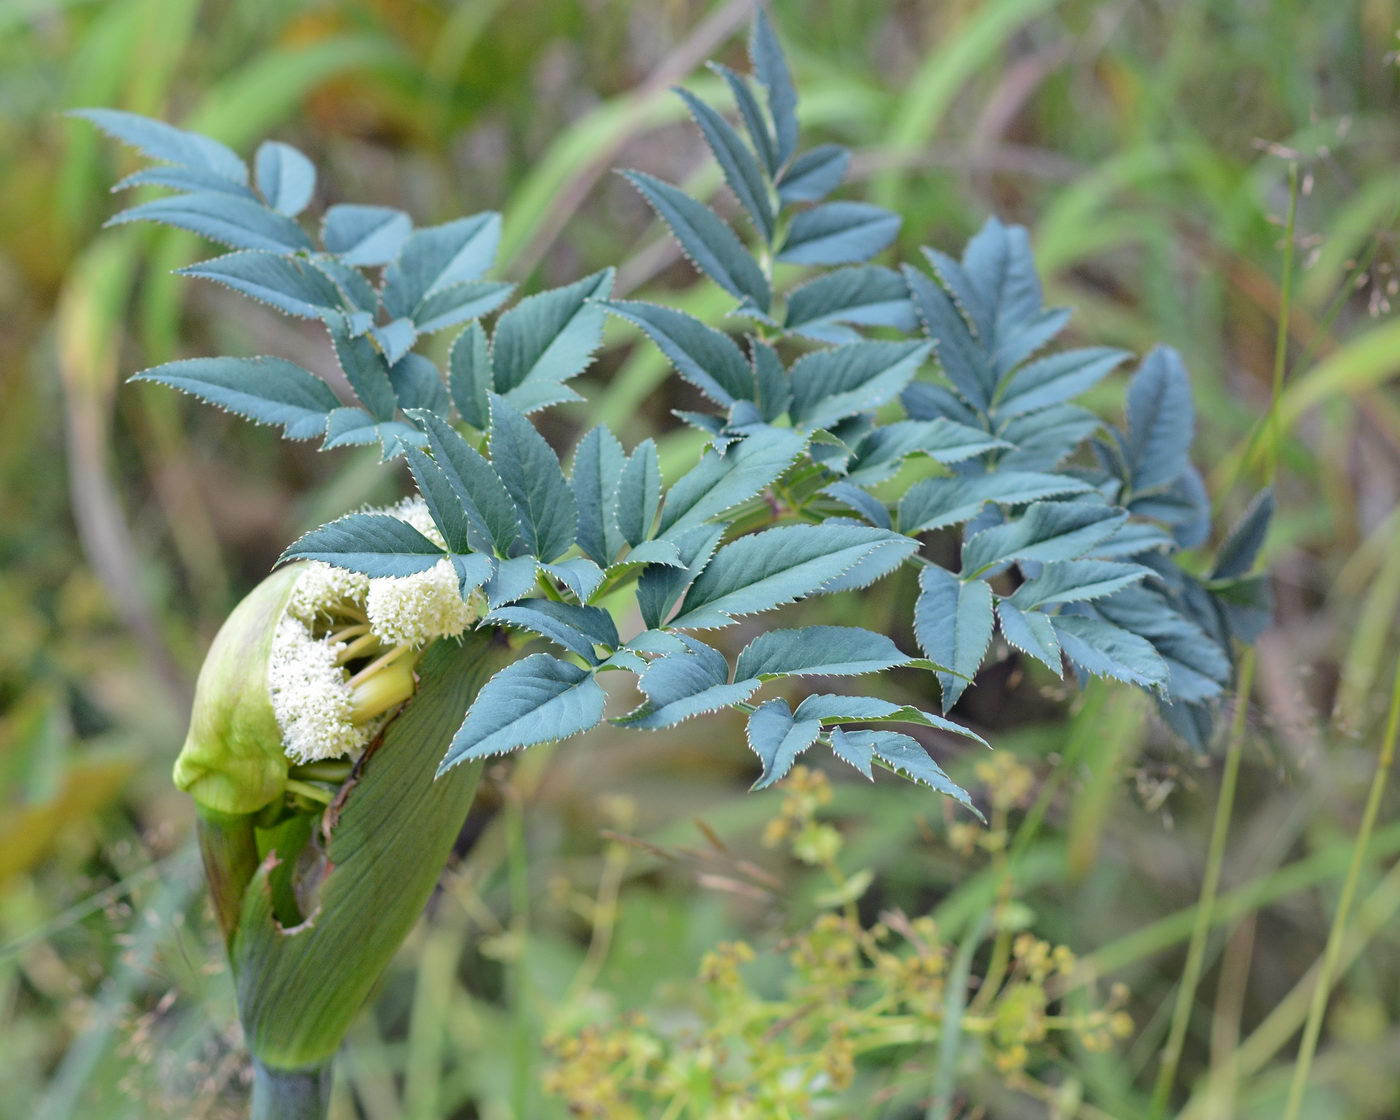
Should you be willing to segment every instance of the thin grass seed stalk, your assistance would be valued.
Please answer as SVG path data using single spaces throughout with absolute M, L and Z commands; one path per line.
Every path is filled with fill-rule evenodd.
M 330 1054 L 432 887 L 485 758 L 579 735 L 605 720 L 606 674 L 632 673 L 643 701 L 615 724 L 650 731 L 730 708 L 744 713 L 762 789 L 820 746 L 864 775 L 893 770 L 978 810 L 932 756 L 978 733 L 950 716 L 1000 635 L 1014 656 L 1057 677 L 1110 677 L 1146 689 L 1180 737 L 1204 750 L 1235 674 L 1236 649 L 1268 623 L 1267 585 L 1252 571 L 1271 508 L 1261 501 L 1206 568 L 1198 553 L 1212 538 L 1208 496 L 1190 457 L 1195 422 L 1190 377 L 1175 351 L 1153 349 L 1132 375 L 1121 429 L 1073 402 L 1131 359 L 1118 349 L 1051 349 L 1071 313 L 1045 305 L 1025 229 L 990 219 L 957 257 L 931 247 L 897 269 L 878 264 L 900 233 L 900 216 L 856 199 L 837 198 L 850 154 L 833 144 L 802 149 L 797 94 L 775 32 L 760 12 L 750 42 L 752 78 L 722 70 L 743 130 L 694 96 L 684 96 L 741 209 L 735 222 L 653 175 L 628 175 L 696 269 L 733 299 L 722 330 L 666 305 L 612 299 L 613 268 L 507 305 L 514 286 L 493 278 L 501 216 L 486 212 L 425 228 L 392 207 L 331 204 L 313 235 L 299 217 L 316 193 L 314 165 L 286 144 L 265 143 L 251 167 L 222 143 L 131 114 L 98 109 L 79 114 L 163 165 L 148 181 L 173 192 L 117 214 L 111 224 L 153 220 L 191 231 L 232 250 L 183 270 L 322 326 L 354 398 L 345 400 L 317 375 L 279 356 L 185 358 L 137 374 L 327 449 L 362 445 L 406 466 L 420 497 L 390 510 L 355 512 L 305 534 L 283 553 L 286 564 L 235 611 L 211 651 L 176 780 L 201 805 L 205 862 L 234 965 L 239 1007 L 258 1072 L 257 1109 L 320 1116 Z M 601 425 L 576 442 L 567 470 L 530 416 L 579 396 L 569 384 L 591 364 L 607 314 L 638 327 L 706 402 L 677 416 L 704 434 L 705 448 L 681 475 L 665 481 L 650 439 L 629 450 Z M 919 572 L 909 614 L 918 654 L 862 626 L 770 626 L 731 659 L 714 633 L 789 604 L 865 588 L 906 566 Z M 792 702 L 759 694 L 775 679 L 876 675 L 872 695 L 823 691 Z M 456 330 L 445 370 L 417 351 L 425 338 Z M 896 667 L 927 674 L 913 691 L 882 679 Z

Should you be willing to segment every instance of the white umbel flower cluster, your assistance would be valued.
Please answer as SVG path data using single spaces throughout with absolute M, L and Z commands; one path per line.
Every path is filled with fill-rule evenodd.
M 460 635 L 481 615 L 480 603 L 463 601 L 452 564 L 445 559 L 427 571 L 406 577 L 373 579 L 316 561 L 308 562 L 291 595 L 286 613 L 278 625 L 269 663 L 269 691 L 287 755 L 297 763 L 359 755 L 381 728 L 390 712 L 413 693 L 413 665 L 422 647 L 436 638 Z M 422 499 L 411 499 L 378 512 L 398 517 L 440 545 L 442 540 Z
M 449 560 L 443 559 L 427 571 L 404 577 L 389 577 L 369 580 L 367 610 L 372 630 L 389 644 L 419 646 L 437 638 L 460 634 L 480 615 L 477 603 L 461 599 L 455 570 Z M 440 547 L 444 547 L 444 541 L 432 520 L 425 502 L 420 499 L 408 499 L 386 512 L 406 522 Z
M 282 731 L 285 754 L 298 763 L 359 754 L 378 729 L 374 720 L 359 725 L 353 720 L 354 698 L 347 671 L 336 660 L 347 644 L 318 639 L 302 620 L 288 612 L 279 623 L 269 664 L 269 690 L 276 719 Z

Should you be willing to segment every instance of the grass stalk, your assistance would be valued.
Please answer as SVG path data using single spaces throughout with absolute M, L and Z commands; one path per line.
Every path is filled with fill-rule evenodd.
M 1164 1117 L 1175 1080 L 1203 967 L 1231 822 L 1246 730 L 1246 718 L 1255 668 L 1255 657 L 1251 648 L 1241 659 L 1236 711 L 1233 719 L 1208 850 L 1207 862 L 1185 965 L 1179 987 L 1170 1030 L 1152 1095 L 1151 1112 L 1152 1117 Z
M 1293 1071 L 1284 1120 L 1295 1120 L 1299 1117 L 1334 977 L 1347 933 L 1348 924 L 1395 753 L 1397 734 L 1400 729 L 1400 660 L 1397 660 L 1396 674 L 1391 689 L 1390 705 L 1382 745 L 1336 912 L 1330 930 Z

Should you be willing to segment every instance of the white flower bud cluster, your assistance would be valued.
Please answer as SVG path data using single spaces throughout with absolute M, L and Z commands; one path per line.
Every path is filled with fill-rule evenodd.
M 317 639 L 303 621 L 289 613 L 279 623 L 269 664 L 269 690 L 276 718 L 282 731 L 285 754 L 298 763 L 359 754 L 378 730 L 377 720 L 357 725 L 352 718 L 354 700 L 347 673 L 336 660 L 347 644 Z
M 460 634 L 480 615 L 479 602 L 462 600 L 455 570 L 449 560 L 443 559 L 427 571 L 404 577 L 389 577 L 369 580 L 367 610 L 372 630 L 390 645 L 420 646 L 436 638 Z M 422 499 L 408 499 L 386 512 L 404 521 L 442 548 L 444 543 Z
M 308 562 L 291 595 L 286 613 L 279 623 L 269 663 L 269 693 L 288 757 L 298 762 L 359 755 L 387 720 L 383 705 L 397 706 L 411 689 L 410 666 L 416 650 L 436 638 L 462 634 L 482 613 L 479 601 L 462 601 L 452 563 L 445 559 L 427 571 L 406 577 L 373 579 L 316 561 Z M 378 512 L 398 517 L 441 546 L 443 542 L 422 499 L 410 499 Z M 370 666 L 353 675 L 345 664 L 357 658 L 370 658 Z

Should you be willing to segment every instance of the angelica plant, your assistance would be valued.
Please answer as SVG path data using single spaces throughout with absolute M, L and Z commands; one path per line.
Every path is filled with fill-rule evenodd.
M 762 789 L 819 746 L 869 779 L 878 767 L 920 781 L 978 811 L 926 749 L 980 736 L 949 716 L 990 650 L 993 633 L 1056 676 L 1108 676 L 1148 690 L 1179 734 L 1204 748 L 1234 672 L 1234 650 L 1268 619 L 1265 583 L 1251 572 L 1270 510 L 1264 497 L 1207 566 L 1198 554 L 1211 536 L 1208 497 L 1189 457 L 1194 425 L 1189 377 L 1174 351 L 1154 349 L 1132 375 L 1122 430 L 1072 402 L 1132 357 L 1109 348 L 1050 349 L 1070 312 L 1045 306 L 1026 231 L 991 218 L 958 258 L 934 248 L 898 268 L 871 263 L 895 243 L 900 215 L 836 193 L 850 161 L 844 147 L 801 147 L 796 92 L 774 30 L 760 13 L 750 41 L 751 77 L 717 65 L 740 124 L 688 91 L 680 92 L 740 208 L 735 221 L 650 174 L 626 173 L 695 267 L 734 301 L 722 328 L 661 304 L 613 298 L 613 268 L 514 302 L 512 284 L 493 279 L 501 216 L 485 212 L 423 229 L 393 207 L 337 203 L 326 208 L 314 234 L 300 217 L 316 192 L 313 165 L 291 146 L 269 140 L 249 166 L 222 143 L 131 114 L 94 108 L 80 114 L 158 162 L 119 183 L 173 191 L 119 213 L 110 224 L 157 220 L 233 250 L 180 270 L 322 325 L 353 399 L 280 356 L 185 358 L 137 374 L 327 449 L 367 444 L 406 469 L 419 496 L 391 510 L 353 512 L 292 542 L 279 569 L 234 612 L 209 653 L 176 778 L 202 808 L 206 866 L 235 969 L 241 1018 L 260 1074 L 254 1107 L 265 1115 L 320 1115 L 330 1059 L 352 1014 L 422 905 L 466 809 L 481 760 L 581 734 L 604 720 L 607 675 L 633 675 L 643 700 L 615 724 L 651 732 L 724 708 L 743 711 Z M 687 471 L 664 481 L 653 441 L 628 449 L 601 425 L 579 439 L 565 466 L 530 416 L 578 396 L 569 383 L 591 364 L 609 314 L 639 329 L 709 404 L 677 416 L 704 434 L 706 447 Z M 802 600 L 862 590 L 907 565 L 918 570 L 913 653 L 880 632 L 853 626 L 770 626 L 730 659 L 702 636 Z M 796 704 L 760 693 L 774 679 L 878 674 L 898 667 L 927 672 L 928 705 L 910 706 L 855 692 L 818 692 Z M 445 371 L 416 350 L 424 338 L 455 329 Z M 959 540 L 952 568 L 926 555 L 930 533 Z M 550 652 L 508 637 L 542 638 Z

